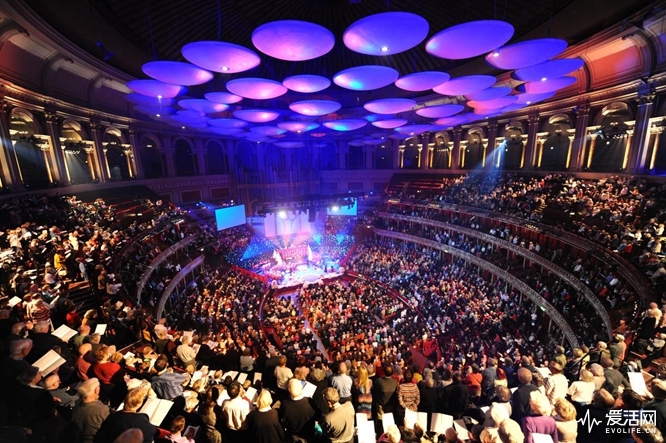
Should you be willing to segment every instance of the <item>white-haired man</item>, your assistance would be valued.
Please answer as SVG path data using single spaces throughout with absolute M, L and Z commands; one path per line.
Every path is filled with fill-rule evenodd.
M 105 419 L 109 416 L 110 411 L 108 406 L 99 401 L 100 383 L 98 379 L 93 377 L 81 383 L 77 391 L 82 400 L 81 404 L 74 408 L 72 415 L 72 420 L 83 433 L 83 443 L 92 443 L 97 433 Z

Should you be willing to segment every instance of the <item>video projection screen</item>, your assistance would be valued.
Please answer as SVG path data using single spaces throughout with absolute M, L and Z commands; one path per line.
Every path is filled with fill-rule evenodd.
M 226 207 L 215 209 L 215 216 L 217 228 L 218 231 L 245 224 L 246 223 L 245 212 L 245 206 L 243 205 Z
M 350 209 L 346 206 L 339 206 L 337 210 L 331 208 L 327 208 L 327 215 L 331 215 L 336 216 L 334 215 L 345 216 L 357 216 L 357 200 L 354 198 L 352 207 Z
M 311 224 L 308 220 L 308 216 L 307 211 L 299 214 L 289 211 L 281 211 L 281 213 L 274 213 L 266 214 L 265 221 L 265 236 L 268 238 L 279 236 L 285 236 L 301 234 L 310 234 L 312 230 Z

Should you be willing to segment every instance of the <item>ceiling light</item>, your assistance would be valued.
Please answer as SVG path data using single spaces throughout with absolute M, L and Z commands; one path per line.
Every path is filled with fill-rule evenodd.
M 162 116 L 160 114 L 156 114 L 156 118 L 157 116 L 158 118 Z
M 531 101 L 527 101 L 526 103 L 527 105 L 531 104 Z
M 164 97 L 161 95 L 159 95 L 157 96 L 158 100 L 160 100 Z
M 500 49 L 496 49 L 493 53 L 493 57 L 499 57 L 500 55 Z
M 180 127 L 183 129 L 186 129 L 186 127 L 184 126 Z
M 541 80 L 542 82 L 547 80 L 547 77 L 542 77 Z
M 387 52 L 389 49 L 389 47 L 387 46 L 382 46 L 381 49 L 382 52 Z
M 230 68 L 226 66 L 222 66 L 221 69 L 223 71 L 228 71 L 229 69 Z

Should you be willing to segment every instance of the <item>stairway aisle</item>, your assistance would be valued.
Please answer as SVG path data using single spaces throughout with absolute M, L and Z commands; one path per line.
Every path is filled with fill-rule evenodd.
M 317 349 L 320 350 L 326 359 L 329 360 L 327 352 L 321 340 L 316 331 L 312 327 L 309 323 L 308 319 L 303 315 L 303 312 L 297 297 L 297 289 L 284 294 L 280 294 L 280 297 L 287 297 L 291 298 L 294 304 L 298 310 L 299 314 L 304 317 L 304 323 L 305 327 L 311 330 L 314 337 L 317 343 Z

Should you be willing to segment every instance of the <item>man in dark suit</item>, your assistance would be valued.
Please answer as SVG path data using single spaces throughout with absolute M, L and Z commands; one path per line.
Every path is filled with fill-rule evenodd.
M 648 403 L 645 407 L 646 410 L 651 410 L 656 411 L 656 425 L 663 435 L 666 431 L 666 382 L 656 378 L 652 380 L 651 388 L 651 392 L 654 398 L 653 400 Z
M 310 402 L 310 399 L 303 397 L 301 380 L 291 379 L 288 384 L 289 397 L 282 400 L 279 410 L 280 421 L 285 429 L 285 433 L 289 442 L 307 443 L 314 440 L 315 433 L 315 423 L 316 413 L 314 408 Z
M 467 386 L 461 381 L 461 375 L 459 371 L 454 371 L 452 375 L 452 383 L 444 388 L 443 393 L 446 400 L 446 408 L 445 412 L 450 415 L 453 415 L 455 419 L 461 419 L 463 413 L 467 408 L 469 404 L 469 391 Z
M 604 357 L 601 361 L 601 365 L 604 369 L 604 376 L 606 380 L 601 387 L 605 389 L 613 395 L 617 392 L 620 385 L 626 388 L 631 386 L 622 373 L 613 368 L 613 360 L 609 357 Z
M 518 389 L 513 393 L 512 400 L 512 413 L 511 418 L 520 424 L 522 419 L 523 418 L 531 413 L 530 404 L 530 393 L 539 389 L 531 383 L 532 379 L 532 373 L 525 366 L 518 369 L 517 373 L 519 385 Z
M 392 413 L 396 411 L 397 399 L 397 392 L 398 384 L 396 380 L 392 378 L 393 372 L 393 366 L 387 363 L 383 365 L 384 377 L 379 378 L 373 386 L 372 388 L 373 406 L 373 417 L 377 420 L 381 421 L 384 413 Z
M 59 353 L 68 363 L 72 364 L 74 360 L 67 346 L 67 344 L 57 337 L 49 333 L 50 325 L 48 321 L 40 321 L 35 324 L 32 333 L 29 335 L 33 342 L 33 346 L 31 351 L 25 359 L 30 363 L 34 363 L 49 351 L 56 347 L 61 348 Z

